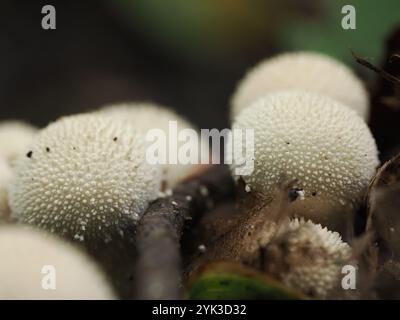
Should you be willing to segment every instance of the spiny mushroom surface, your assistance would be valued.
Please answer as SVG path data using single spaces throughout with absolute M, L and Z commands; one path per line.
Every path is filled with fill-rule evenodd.
M 8 162 L 12 164 L 17 157 L 24 152 L 27 146 L 30 142 L 36 133 L 37 129 L 29 124 L 25 123 L 25 122 L 13 120 L 14 121 L 4 121 L 0 122 L 0 153 L 5 156 Z
M 187 120 L 180 115 L 166 107 L 152 103 L 142 102 L 129 103 L 107 106 L 100 110 L 101 113 L 106 114 L 115 118 L 127 121 L 132 127 L 141 130 L 145 136 L 150 129 L 161 129 L 165 134 L 167 139 L 166 144 L 166 156 L 168 162 L 169 156 L 168 150 L 170 150 L 171 145 L 168 139 L 169 131 L 169 121 L 177 121 L 177 133 L 184 129 L 194 129 L 197 133 L 197 129 Z M 172 188 L 178 183 L 192 174 L 196 173 L 196 170 L 201 170 L 198 164 L 183 164 L 178 162 L 177 164 L 163 164 L 162 167 L 166 188 Z M 207 143 L 199 144 L 195 146 L 199 153 L 199 160 L 201 152 L 204 152 L 209 148 Z M 177 141 L 177 147 L 178 149 L 185 143 Z
M 0 230 L 0 254 L 1 258 L 0 269 L 0 299 L 114 299 L 115 297 L 102 272 L 88 257 L 75 247 L 55 238 L 32 229 L 14 226 L 2 226 Z
M 108 243 L 116 237 L 123 238 L 125 228 L 133 225 L 139 218 L 147 207 L 149 202 L 157 197 L 161 178 L 158 168 L 147 163 L 145 156 L 144 140 L 142 135 L 125 124 L 100 115 L 88 114 L 62 118 L 41 131 L 27 150 L 24 156 L 17 159 L 14 178 L 10 190 L 10 200 L 12 215 L 24 223 L 35 225 L 74 240 L 84 242 L 89 247 L 94 246 L 98 243 Z
M 232 117 L 236 116 L 239 112 L 264 95 L 277 91 L 295 89 L 312 91 L 332 98 L 346 106 L 356 111 L 363 119 L 367 120 L 369 116 L 369 101 L 368 94 L 362 83 L 350 68 L 338 61 L 326 55 L 313 52 L 296 52 L 292 53 L 285 53 L 269 59 L 265 60 L 248 72 L 244 78 L 240 83 L 232 99 L 231 106 L 231 113 Z
M 8 220 L 10 212 L 9 208 L 8 199 L 8 188 L 11 180 L 12 174 L 11 168 L 5 158 L 1 155 L 0 156 L 0 222 L 4 222 L 4 221 Z
M 234 129 L 254 128 L 254 144 L 244 154 L 254 154 L 254 169 L 252 174 L 241 176 L 251 191 L 263 196 L 267 199 L 272 199 L 275 188 L 283 179 L 298 180 L 297 186 L 302 195 L 302 199 L 292 204 L 298 208 L 296 214 L 309 217 L 318 222 L 323 222 L 331 214 L 344 215 L 347 210 L 352 211 L 360 202 L 378 163 L 378 153 L 374 139 L 365 123 L 354 111 L 344 107 L 334 100 L 312 93 L 301 91 L 287 91 L 269 95 L 259 100 L 241 112 L 232 124 Z M 231 167 L 234 175 L 239 164 L 234 163 Z M 234 148 L 240 149 L 236 138 Z M 245 140 L 242 147 L 246 148 Z
M 352 252 L 350 247 L 347 243 L 343 242 L 340 235 L 310 221 L 294 219 L 281 229 L 272 241 L 266 246 L 267 272 L 277 277 L 287 285 L 301 291 L 307 295 L 314 298 L 324 299 L 336 289 L 340 288 L 340 278 L 342 267 L 350 262 Z

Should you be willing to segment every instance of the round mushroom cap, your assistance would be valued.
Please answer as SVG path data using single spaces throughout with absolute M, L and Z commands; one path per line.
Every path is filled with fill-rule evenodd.
M 285 90 L 303 90 L 312 91 L 332 98 L 346 106 L 356 111 L 364 120 L 368 120 L 369 114 L 369 99 L 368 94 L 362 82 L 354 73 L 351 69 L 342 63 L 326 55 L 313 52 L 295 52 L 281 54 L 275 57 L 265 60 L 248 72 L 239 84 L 231 102 L 231 114 L 233 118 L 242 110 L 250 105 L 259 98 L 269 93 Z
M 31 141 L 34 136 L 37 132 L 37 129 L 31 125 L 24 122 L 15 120 L 7 121 L 0 122 L 0 153 L 5 156 L 7 161 L 12 165 L 15 160 L 20 154 L 24 153 L 27 146 Z
M 183 164 L 178 161 L 175 165 L 168 161 L 169 157 L 168 149 L 169 151 L 171 146 L 168 138 L 170 131 L 170 121 L 176 121 L 178 135 L 183 129 L 191 129 L 198 133 L 198 129 L 186 119 L 172 110 L 166 107 L 152 103 L 144 102 L 134 102 L 132 103 L 125 103 L 107 106 L 100 110 L 101 113 L 106 114 L 115 118 L 127 121 L 133 128 L 141 130 L 145 136 L 151 129 L 159 129 L 166 134 L 166 153 L 159 156 L 165 156 L 168 163 L 162 164 L 163 178 L 164 184 L 166 188 L 172 188 L 178 183 L 199 170 L 200 156 L 202 152 L 208 152 L 208 144 L 201 140 L 200 142 L 193 140 L 177 141 L 177 151 L 184 145 L 191 144 L 191 147 L 198 150 L 198 162 L 194 163 Z M 149 141 L 148 144 L 151 145 L 155 141 Z
M 0 223 L 8 220 L 10 213 L 10 211 L 8 201 L 8 190 L 9 186 L 12 176 L 12 171 L 8 163 L 5 158 L 1 155 L 0 156 Z
M 345 242 L 343 242 L 339 233 L 330 231 L 319 224 L 314 224 L 311 220 L 306 221 L 302 219 L 294 219 L 282 228 L 266 248 L 266 258 L 269 262 L 267 272 L 274 275 L 290 287 L 297 289 L 309 296 L 315 298 L 323 299 L 328 297 L 333 291 L 339 287 L 341 278 L 340 277 L 343 266 L 354 263 L 351 259 L 352 251 L 349 245 Z
M 286 91 L 268 95 L 242 111 L 234 121 L 233 129 L 254 129 L 254 145 L 250 144 L 246 145 L 246 141 L 234 140 L 233 147 L 240 152 L 241 142 L 244 150 L 241 154 L 247 154 L 247 167 L 254 157 L 254 171 L 241 175 L 248 188 L 267 199 L 272 199 L 276 186 L 284 180 L 297 180 L 297 186 L 302 195 L 302 199 L 294 202 L 301 204 L 297 215 L 309 217 L 318 222 L 322 222 L 331 211 L 341 215 L 347 210 L 352 210 L 359 204 L 379 162 L 377 149 L 373 136 L 365 123 L 353 110 L 349 109 L 332 99 L 308 92 L 300 91 Z M 242 164 L 234 162 L 231 166 L 232 173 L 237 177 Z M 243 134 L 243 140 L 248 135 Z
M 124 239 L 124 230 L 135 224 L 147 207 L 150 201 L 156 199 L 161 181 L 161 175 L 157 166 L 151 165 L 146 161 L 145 146 L 143 136 L 124 123 L 96 114 L 84 114 L 62 118 L 39 132 L 24 156 L 17 159 L 13 181 L 10 190 L 10 202 L 12 215 L 22 222 L 40 227 L 70 239 L 83 242 L 89 248 L 99 243 L 107 243 L 115 239 Z
M 0 299 L 115 299 L 114 294 L 102 272 L 85 254 L 76 248 L 56 238 L 47 236 L 39 231 L 18 226 L 0 226 L 0 254 L 2 262 L 0 264 Z

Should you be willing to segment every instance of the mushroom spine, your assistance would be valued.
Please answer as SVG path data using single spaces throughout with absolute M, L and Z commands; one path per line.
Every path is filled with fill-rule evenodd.
M 180 115 L 168 108 L 157 104 L 146 102 L 134 102 L 132 103 L 124 103 L 103 107 L 99 112 L 117 119 L 126 121 L 132 127 L 139 130 L 145 135 L 152 129 L 158 129 L 163 131 L 168 138 L 169 132 L 169 121 L 176 121 L 178 133 L 183 129 L 192 129 L 197 130 L 189 121 Z M 163 173 L 163 179 L 165 184 L 165 188 L 171 188 L 201 168 L 196 164 L 183 164 L 179 163 L 173 164 L 166 163 L 161 165 Z M 208 153 L 208 145 L 202 141 L 194 147 L 198 148 L 199 155 L 205 151 Z M 167 138 L 166 146 L 167 158 L 172 149 L 169 141 Z M 177 147 L 181 146 L 181 142 L 177 142 Z
M 6 160 L 12 165 L 18 156 L 24 152 L 27 146 L 33 138 L 37 131 L 37 129 L 31 125 L 22 121 L 12 120 L 0 122 L 0 154 L 6 157 Z
M 0 299 L 114 299 L 115 296 L 102 271 L 89 257 L 75 247 L 56 238 L 30 228 L 9 225 L 0 227 L 0 254 L 2 261 L 0 265 Z
M 65 117 L 51 124 L 40 132 L 26 151 L 24 155 L 18 158 L 15 169 L 15 175 L 10 190 L 10 200 L 12 215 L 22 222 L 40 227 L 73 240 L 83 242 L 90 247 L 99 242 L 111 242 L 115 237 L 124 238 L 124 228 L 135 223 L 143 213 L 149 202 L 157 197 L 161 178 L 158 168 L 147 163 L 145 156 L 144 140 L 142 135 L 123 123 L 97 114 L 88 114 Z
M 342 241 L 341 236 L 336 232 L 329 231 L 326 227 L 324 228 L 319 224 L 314 224 L 311 220 L 295 219 L 286 224 L 278 233 L 266 247 L 266 259 L 268 259 L 267 272 L 274 275 L 290 287 L 300 290 L 309 296 L 315 298 L 323 299 L 334 293 L 334 290 L 340 288 L 340 279 L 341 271 L 343 266 L 354 262 L 351 261 L 352 252 L 351 248 L 347 243 Z
M 8 201 L 8 190 L 10 182 L 12 178 L 12 172 L 11 168 L 5 158 L 0 155 L 0 222 L 6 221 L 9 219 L 10 211 Z
M 269 199 L 273 197 L 276 185 L 284 178 L 291 180 L 298 180 L 297 187 L 301 192 L 303 200 L 296 202 L 303 214 L 311 218 L 321 218 L 331 210 L 343 215 L 346 209 L 353 210 L 359 204 L 379 162 L 378 153 L 374 139 L 369 129 L 362 119 L 352 110 L 345 108 L 335 100 L 305 91 L 287 91 L 268 95 L 242 111 L 236 118 L 233 124 L 233 128 L 241 129 L 254 128 L 254 150 L 248 154 L 254 154 L 254 170 L 250 175 L 242 176 L 246 184 L 250 185 L 251 190 Z M 233 173 L 237 165 L 233 163 L 232 168 Z
M 363 119 L 367 120 L 369 115 L 369 99 L 368 94 L 361 80 L 356 76 L 352 70 L 342 63 L 324 54 L 313 52 L 294 52 L 281 54 L 265 60 L 249 71 L 239 84 L 231 102 L 231 113 L 232 117 L 236 116 L 239 112 L 266 94 L 284 90 L 305 90 L 315 92 L 332 98 L 346 106 L 356 111 Z

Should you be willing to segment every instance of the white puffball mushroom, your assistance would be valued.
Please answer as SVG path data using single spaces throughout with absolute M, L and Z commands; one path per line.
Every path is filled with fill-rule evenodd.
M 1 258 L 0 269 L 0 299 L 89 299 L 94 300 L 115 299 L 113 291 L 108 284 L 102 271 L 82 252 L 73 246 L 58 239 L 35 230 L 22 227 L 9 225 L 0 227 L 0 254 Z
M 162 165 L 165 188 L 172 188 L 178 183 L 202 169 L 201 165 L 195 164 L 182 164 L 178 160 L 176 164 L 170 163 L 168 150 L 173 150 L 168 138 L 171 133 L 169 129 L 170 121 L 176 121 L 178 135 L 184 129 L 192 129 L 198 131 L 189 121 L 169 108 L 157 104 L 146 102 L 134 102 L 130 103 L 124 103 L 107 106 L 102 108 L 99 112 L 111 116 L 116 119 L 121 119 L 126 121 L 134 128 L 141 130 L 145 136 L 150 129 L 160 129 L 165 133 L 166 139 L 166 152 L 161 155 L 166 157 L 166 163 Z M 196 144 L 192 147 L 198 150 L 198 159 L 200 164 L 200 156 L 202 152 L 208 152 L 208 142 L 189 140 L 188 144 Z M 178 141 L 177 144 L 177 149 L 187 143 Z M 150 141 L 149 145 L 155 142 Z
M 10 211 L 8 201 L 8 190 L 9 186 L 12 176 L 12 172 L 11 168 L 5 158 L 1 155 L 0 156 L 0 223 L 8 220 L 9 219 Z
M 29 124 L 21 121 L 13 120 L 0 122 L 0 153 L 5 156 L 8 162 L 12 164 L 17 157 L 24 152 L 27 146 L 31 141 L 34 136 L 37 132 L 36 128 Z
M 244 182 L 250 186 L 251 192 L 255 192 L 271 200 L 276 187 L 283 179 L 299 181 L 296 186 L 301 192 L 301 198 L 292 204 L 295 215 L 304 216 L 328 226 L 336 224 L 341 216 L 346 216 L 346 211 L 352 211 L 359 205 L 378 164 L 378 152 L 373 136 L 364 121 L 352 110 L 344 107 L 335 100 L 305 91 L 287 91 L 268 95 L 242 111 L 234 121 L 233 129 L 254 129 L 254 145 L 246 149 L 246 143 L 243 141 L 244 154 L 254 155 L 254 169 L 250 174 L 242 176 Z M 240 164 L 234 164 L 230 167 L 234 175 Z M 234 141 L 234 147 L 239 149 L 238 141 Z
M 83 242 L 87 248 L 97 247 L 96 243 L 107 243 L 115 239 L 124 239 L 124 230 L 135 224 L 147 207 L 150 201 L 156 198 L 161 180 L 161 175 L 157 167 L 146 162 L 143 136 L 125 124 L 97 114 L 84 114 L 62 118 L 40 131 L 23 156 L 17 159 L 13 181 L 10 190 L 10 201 L 12 216 L 24 223 L 37 226 L 73 240 Z
M 311 52 L 295 52 L 291 53 L 285 53 L 265 60 L 248 72 L 244 78 L 240 83 L 232 99 L 231 106 L 231 111 L 232 117 L 236 116 L 239 112 L 264 95 L 277 91 L 288 90 L 303 90 L 312 91 L 332 98 L 346 106 L 356 111 L 364 120 L 368 120 L 369 114 L 369 99 L 368 94 L 361 81 L 349 67 L 333 58 L 321 53 Z
M 294 219 L 282 228 L 266 248 L 266 259 L 268 259 L 267 272 L 275 276 L 288 286 L 299 290 L 310 297 L 322 299 L 326 298 L 336 289 L 340 288 L 342 266 L 353 263 L 351 260 L 352 252 L 351 247 L 345 242 L 343 242 L 339 233 L 330 231 L 319 224 L 314 224 L 311 220 L 306 221 L 302 219 Z

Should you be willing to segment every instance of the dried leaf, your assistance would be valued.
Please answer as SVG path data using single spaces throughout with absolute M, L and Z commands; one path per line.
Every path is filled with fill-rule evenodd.
M 400 299 L 400 263 L 395 261 L 389 260 L 382 267 L 377 275 L 375 289 L 380 299 Z
M 257 205 L 248 203 L 246 207 L 242 208 L 240 213 L 236 217 L 233 224 L 228 231 L 207 244 L 206 252 L 199 252 L 192 258 L 192 262 L 188 271 L 189 274 L 208 261 L 216 261 L 220 260 L 227 261 L 238 261 L 252 265 L 256 265 L 260 263 L 260 249 L 265 246 L 278 230 L 280 223 L 288 217 L 288 207 L 293 199 L 289 196 L 293 187 L 295 182 L 284 182 L 279 186 L 274 199 L 268 203 L 261 199 L 255 199 L 253 195 L 249 194 L 247 198 L 256 201 Z M 225 223 L 220 220 L 220 224 Z M 209 238 L 214 238 L 211 234 Z
M 400 155 L 398 155 L 385 163 L 378 171 L 370 184 L 367 196 L 367 225 L 366 230 L 375 234 L 378 245 L 379 253 L 379 261 L 381 264 L 388 259 L 396 259 L 400 261 L 400 217 L 399 213 L 400 207 Z M 371 250 L 375 251 L 375 246 Z

